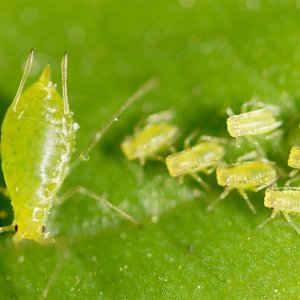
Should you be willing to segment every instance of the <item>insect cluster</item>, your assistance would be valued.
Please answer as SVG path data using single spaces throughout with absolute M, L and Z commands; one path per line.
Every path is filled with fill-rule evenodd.
M 75 135 L 78 125 L 74 122 L 67 95 L 67 54 L 62 57 L 62 98 L 58 93 L 55 85 L 50 79 L 51 70 L 49 64 L 45 67 L 39 79 L 23 92 L 24 87 L 33 62 L 33 51 L 31 49 L 22 78 L 14 100 L 5 115 L 1 129 L 1 159 L 6 188 L 0 187 L 0 192 L 11 199 L 14 212 L 14 220 L 11 226 L 0 227 L 0 232 L 15 230 L 13 239 L 15 243 L 29 239 L 43 244 L 53 242 L 53 238 L 46 228 L 48 215 L 52 206 L 59 204 L 79 193 L 100 202 L 109 207 L 133 224 L 140 224 L 133 217 L 104 198 L 82 186 L 74 187 L 61 196 L 57 195 L 70 170 L 71 157 L 75 147 Z M 274 184 L 279 177 L 275 163 L 267 160 L 263 150 L 255 137 L 261 135 L 271 139 L 280 133 L 279 109 L 275 106 L 252 101 L 243 105 L 241 114 L 236 115 L 228 108 L 227 128 L 230 135 L 236 139 L 235 147 L 239 147 L 243 138 L 255 144 L 256 150 L 243 155 L 233 164 L 225 164 L 225 154 L 233 145 L 230 139 L 199 135 L 197 131 L 192 132 L 184 141 L 184 150 L 177 152 L 173 146 L 180 134 L 179 128 L 172 123 L 174 111 L 166 111 L 149 116 L 136 130 L 134 134 L 125 138 L 121 145 L 121 149 L 129 160 L 139 160 L 142 165 L 149 159 L 164 161 L 171 176 L 180 178 L 189 175 L 208 190 L 209 186 L 198 173 L 209 174 L 216 172 L 217 183 L 224 188 L 223 194 L 208 206 L 208 210 L 213 209 L 219 201 L 224 199 L 235 188 L 245 200 L 252 212 L 256 214 L 256 210 L 245 191 L 259 191 L 267 187 L 264 202 L 265 206 L 273 209 L 272 215 L 258 227 L 261 227 L 281 212 L 292 227 L 300 234 L 300 230 L 290 218 L 290 213 L 300 213 L 300 187 L 291 187 L 290 183 L 294 181 L 297 171 L 300 167 L 300 147 L 292 147 L 287 164 L 294 169 L 289 180 L 284 187 L 279 188 Z M 72 165 L 76 166 L 79 162 L 87 160 L 91 151 L 113 123 L 117 121 L 122 112 L 152 89 L 158 84 L 156 79 L 151 79 L 135 92 L 107 122 L 92 137 L 90 141 Z M 169 151 L 173 153 L 166 157 L 163 154 Z
M 235 139 L 235 144 L 231 138 L 220 138 L 208 136 L 202 136 L 196 131 L 189 135 L 184 142 L 184 150 L 177 152 L 171 144 L 178 136 L 179 130 L 171 121 L 171 112 L 165 112 L 148 117 L 146 124 L 141 128 L 136 129 L 134 134 L 127 137 L 120 147 L 129 160 L 138 159 L 143 165 L 147 159 L 157 159 L 164 161 L 171 177 L 181 177 L 189 175 L 208 190 L 209 187 L 198 173 L 209 174 L 215 171 L 218 185 L 223 186 L 224 190 L 219 197 L 208 206 L 208 210 L 214 209 L 218 202 L 226 198 L 231 191 L 236 189 L 246 202 L 251 211 L 255 214 L 257 211 L 247 195 L 247 191 L 257 192 L 266 188 L 264 200 L 264 206 L 274 209 L 271 216 L 258 226 L 260 228 L 281 212 L 292 227 L 300 234 L 300 230 L 290 218 L 290 214 L 300 213 L 300 187 L 291 187 L 290 183 L 296 180 L 295 171 L 290 173 L 290 178 L 283 187 L 277 187 L 276 182 L 279 178 L 280 169 L 273 162 L 268 160 L 264 151 L 257 138 L 262 135 L 265 139 L 273 139 L 282 133 L 279 127 L 283 124 L 279 119 L 279 108 L 276 106 L 252 100 L 243 105 L 240 114 L 234 114 L 232 110 L 228 108 L 227 130 L 230 136 Z M 243 139 L 251 143 L 256 149 L 237 158 L 236 163 L 230 164 L 225 162 L 225 154 L 233 148 L 240 148 Z M 300 146 L 291 148 L 288 165 L 296 170 L 300 169 Z M 167 149 L 172 153 L 165 158 L 161 156 Z M 198 137 L 197 141 L 191 146 L 192 140 Z M 170 116 L 167 124 L 165 116 Z

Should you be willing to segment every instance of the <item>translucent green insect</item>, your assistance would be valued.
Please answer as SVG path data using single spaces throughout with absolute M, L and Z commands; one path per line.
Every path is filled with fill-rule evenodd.
M 300 187 L 291 187 L 287 185 L 284 187 L 278 187 L 275 185 L 266 190 L 264 201 L 264 206 L 273 209 L 272 215 L 259 225 L 258 228 L 262 228 L 265 224 L 274 219 L 278 214 L 282 213 L 285 218 L 290 225 L 300 234 L 300 227 L 296 226 L 290 217 L 290 214 L 300 214 Z
M 164 158 L 160 155 L 172 148 L 173 143 L 179 135 L 179 131 L 178 127 L 169 122 L 173 117 L 173 111 L 165 111 L 160 113 L 154 114 L 149 116 L 146 121 L 146 125 L 140 129 L 136 129 L 133 135 L 125 138 L 121 145 L 121 148 L 127 159 L 132 160 L 139 160 L 142 166 L 144 165 L 146 160 L 149 159 L 164 161 Z
M 217 203 L 221 200 L 225 199 L 232 190 L 236 189 L 245 200 L 247 204 L 253 213 L 256 213 L 256 210 L 245 191 L 247 190 L 257 192 L 269 186 L 277 180 L 277 175 L 274 162 L 264 161 L 250 161 L 246 162 L 242 162 L 230 165 L 218 167 L 216 171 L 218 185 L 225 187 L 224 191 L 219 198 L 214 201 L 208 208 L 209 211 L 214 208 Z
M 166 159 L 166 163 L 169 173 L 172 177 L 176 177 L 180 176 L 189 175 L 202 185 L 204 188 L 208 189 L 208 187 L 201 177 L 196 173 L 202 172 L 206 174 L 211 174 L 215 169 L 223 158 L 225 154 L 225 148 L 221 143 L 227 142 L 223 139 L 205 136 L 201 137 L 198 142 L 194 146 L 190 147 L 190 143 L 191 141 L 197 133 L 197 130 L 185 140 L 184 145 L 185 150 L 169 155 Z
M 233 111 L 229 107 L 227 110 L 228 115 L 230 116 L 227 120 L 227 129 L 229 134 L 236 139 L 238 148 L 241 144 L 241 138 L 244 137 L 251 142 L 255 144 L 260 154 L 264 155 L 264 152 L 258 143 L 252 136 L 267 135 L 282 125 L 281 121 L 277 120 L 277 116 L 279 115 L 279 108 L 276 106 L 258 102 L 251 100 L 243 105 L 241 110 L 241 114 L 235 115 Z M 278 131 L 270 136 L 267 136 L 268 139 L 281 132 Z M 248 111 L 250 108 L 255 110 Z
M 83 187 L 77 187 L 66 193 L 63 197 L 59 198 L 57 194 L 68 172 L 72 153 L 75 146 L 75 131 L 77 126 L 73 119 L 73 114 L 69 107 L 66 84 L 67 80 L 67 55 L 65 54 L 62 61 L 62 86 L 63 98 L 59 95 L 54 85 L 50 80 L 50 65 L 46 66 L 39 80 L 23 92 L 24 86 L 33 62 L 33 50 L 31 50 L 18 91 L 11 105 L 7 111 L 2 125 L 1 142 L 2 169 L 14 211 L 14 225 L 0 228 L 0 232 L 15 229 L 16 233 L 13 238 L 15 243 L 24 239 L 31 239 L 43 244 L 53 240 L 45 229 L 49 211 L 54 202 L 69 198 L 75 193 L 80 193 L 106 204 L 134 224 L 138 222 L 128 214 L 101 197 Z M 110 126 L 128 106 L 156 85 L 156 81 L 151 80 L 135 93 L 106 124 L 103 128 L 97 131 L 77 161 L 86 159 L 89 153 Z
M 288 166 L 292 167 L 293 168 L 300 169 L 300 147 L 296 146 L 293 146 L 290 151 L 289 157 L 288 160 Z

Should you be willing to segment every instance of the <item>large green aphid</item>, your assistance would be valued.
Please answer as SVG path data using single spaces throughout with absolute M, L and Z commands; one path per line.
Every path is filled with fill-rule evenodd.
M 1 144 L 2 167 L 5 180 L 14 211 L 14 221 L 12 226 L 0 228 L 0 232 L 15 229 L 16 233 L 13 238 L 15 242 L 25 239 L 31 239 L 41 243 L 54 240 L 45 230 L 45 226 L 50 209 L 56 199 L 58 199 L 57 194 L 68 172 L 72 153 L 75 145 L 75 133 L 76 125 L 69 107 L 66 84 L 67 80 L 67 55 L 65 54 L 62 61 L 62 85 L 63 97 L 60 96 L 50 78 L 50 65 L 46 66 L 40 78 L 23 93 L 23 89 L 33 61 L 33 50 L 31 50 L 17 94 L 6 114 L 2 125 Z M 151 80 L 126 101 L 117 113 L 93 136 L 90 142 L 81 154 L 80 159 L 85 160 L 91 150 L 110 126 L 128 106 L 156 85 L 155 81 Z M 68 198 L 76 192 L 81 193 L 104 203 L 119 213 L 131 222 L 136 223 L 135 219 L 106 200 L 82 187 L 78 187 L 66 193 L 63 198 Z

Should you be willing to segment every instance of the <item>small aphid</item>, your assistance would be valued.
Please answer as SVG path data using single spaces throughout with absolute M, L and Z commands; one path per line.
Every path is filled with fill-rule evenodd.
M 50 80 L 50 65 L 46 66 L 39 80 L 23 92 L 24 85 L 30 71 L 33 60 L 33 50 L 31 50 L 20 85 L 15 98 L 7 111 L 2 126 L 1 143 L 2 169 L 14 211 L 14 221 L 12 225 L 0 228 L 0 232 L 14 229 L 16 232 L 13 238 L 14 243 L 26 239 L 31 239 L 41 243 L 54 241 L 45 230 L 45 226 L 50 209 L 55 201 L 70 198 L 75 192 L 80 193 L 103 203 L 110 207 L 133 223 L 138 223 L 132 217 L 109 202 L 105 199 L 82 187 L 78 187 L 66 193 L 63 197 L 59 198 L 57 194 L 69 170 L 71 155 L 74 150 L 76 124 L 73 120 L 73 114 L 70 109 L 67 94 L 67 55 L 65 54 L 62 61 L 62 85 L 63 99 L 58 93 L 54 85 Z M 155 86 L 156 82 L 152 80 L 147 83 L 131 97 L 127 101 L 121 108 L 93 137 L 87 147 L 82 153 L 80 159 L 86 157 L 108 128 L 129 105 Z
M 179 128 L 168 121 L 173 118 L 173 111 L 167 111 L 163 112 L 149 116 L 146 121 L 146 125 L 142 128 L 135 131 L 133 135 L 125 138 L 121 145 L 121 148 L 127 159 L 132 160 L 139 160 L 142 166 L 147 159 L 162 160 L 164 161 L 164 159 L 161 155 L 172 148 L 173 143 L 179 134 Z
M 274 209 L 270 217 L 268 218 L 257 227 L 262 228 L 265 224 L 274 219 L 278 214 L 282 213 L 285 218 L 290 225 L 300 234 L 300 228 L 294 224 L 290 217 L 290 214 L 300 214 L 300 187 L 291 187 L 289 186 L 281 187 L 274 186 L 267 189 L 265 194 L 264 203 L 265 207 L 272 208 Z
M 226 110 L 230 117 L 227 120 L 227 128 L 229 135 L 237 139 L 237 146 L 240 146 L 241 142 L 241 137 L 244 137 L 250 141 L 255 144 L 261 154 L 263 153 L 263 151 L 257 142 L 251 137 L 259 135 L 266 135 L 270 133 L 279 127 L 283 123 L 276 118 L 279 114 L 279 108 L 276 106 L 253 101 L 249 101 L 244 104 L 239 115 L 234 115 L 233 111 L 230 108 Z M 248 110 L 249 107 L 256 109 L 248 112 Z
M 220 143 L 220 139 L 215 138 L 211 137 L 205 137 L 207 141 L 201 141 L 201 138 L 194 146 L 190 147 L 190 141 L 194 134 L 193 132 L 185 141 L 184 146 L 185 150 L 169 155 L 166 159 L 166 164 L 170 175 L 173 177 L 188 175 L 192 176 L 195 180 L 201 184 L 204 188 L 208 188 L 202 179 L 197 173 L 202 172 L 206 174 L 212 173 L 218 165 L 225 154 L 225 148 Z
M 245 191 L 246 190 L 257 192 L 264 188 L 269 186 L 277 180 L 277 176 L 276 171 L 274 167 L 274 163 L 266 161 L 251 161 L 247 162 L 243 162 L 230 165 L 226 166 L 221 166 L 217 168 L 216 173 L 217 177 L 217 181 L 219 185 L 225 187 L 225 189 L 218 199 L 217 199 L 207 208 L 210 210 L 215 207 L 216 203 L 217 203 L 227 197 L 230 192 L 234 189 L 237 189 L 240 194 L 245 200 L 247 204 L 253 213 L 256 213 L 256 210 Z
M 290 151 L 289 157 L 288 160 L 288 166 L 289 166 L 295 169 L 300 169 L 300 147 L 296 146 L 293 146 Z

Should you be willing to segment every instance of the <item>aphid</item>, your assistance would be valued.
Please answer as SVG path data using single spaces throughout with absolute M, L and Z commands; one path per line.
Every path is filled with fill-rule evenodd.
M 217 181 L 219 185 L 225 187 L 224 191 L 219 198 L 214 201 L 208 208 L 208 211 L 215 207 L 216 203 L 217 203 L 227 197 L 230 192 L 235 188 L 239 193 L 245 200 L 247 204 L 253 213 L 256 213 L 256 210 L 245 191 L 246 190 L 257 192 L 264 188 L 269 186 L 277 180 L 277 176 L 276 171 L 274 167 L 274 163 L 267 161 L 248 161 L 234 164 L 226 166 L 221 166 L 217 168 L 216 173 L 217 177 Z
M 227 120 L 227 128 L 229 135 L 237 139 L 237 146 L 240 146 L 241 142 L 241 137 L 245 137 L 247 139 L 251 142 L 255 144 L 261 155 L 263 152 L 257 141 L 252 138 L 253 136 L 262 135 L 266 135 L 270 133 L 276 129 L 283 123 L 275 118 L 279 115 L 279 108 L 276 106 L 253 101 L 249 101 L 244 104 L 239 115 L 234 115 L 233 111 L 229 108 L 226 110 L 230 117 Z M 248 112 L 248 110 L 249 107 L 256 109 Z
M 195 180 L 201 184 L 204 188 L 208 188 L 201 177 L 196 173 L 202 172 L 206 174 L 209 174 L 213 172 L 225 154 L 225 148 L 219 142 L 225 142 L 219 139 L 211 137 L 202 137 L 194 146 L 190 147 L 190 140 L 194 137 L 195 133 L 193 133 L 185 140 L 184 145 L 185 150 L 169 155 L 166 159 L 166 164 L 170 175 L 173 177 L 188 175 L 192 176 Z M 205 139 L 208 141 L 203 141 Z
M 173 111 L 166 111 L 160 113 L 151 115 L 147 118 L 145 127 L 136 130 L 133 135 L 125 138 L 121 145 L 121 148 L 127 159 L 132 160 L 139 160 L 142 166 L 147 159 L 164 160 L 164 158 L 160 155 L 169 150 L 172 149 L 172 145 L 175 140 L 179 134 L 179 128 L 168 121 L 173 118 Z
M 23 89 L 33 61 L 33 50 L 31 50 L 18 91 L 11 105 L 7 111 L 2 125 L 1 144 L 2 168 L 7 188 L 11 199 L 14 212 L 14 220 L 13 225 L 0 228 L 0 232 L 15 229 L 16 233 L 13 238 L 14 243 L 26 239 L 31 239 L 43 244 L 53 240 L 45 230 L 45 226 L 50 209 L 55 201 L 65 199 L 77 192 L 102 202 L 116 211 L 131 222 L 136 223 L 135 219 L 106 200 L 83 187 L 78 187 L 66 193 L 64 197 L 59 198 L 57 194 L 68 172 L 71 155 L 74 149 L 76 124 L 73 119 L 73 114 L 69 107 L 67 92 L 67 55 L 65 54 L 62 61 L 62 85 L 63 99 L 58 93 L 54 85 L 50 80 L 50 65 L 46 66 L 40 78 L 23 93 Z M 81 159 L 86 157 L 108 128 L 129 105 L 155 86 L 157 82 L 152 80 L 135 93 L 108 122 L 101 130 L 97 131 L 86 148 L 81 155 Z
M 300 169 L 300 147 L 296 146 L 293 146 L 290 151 L 289 157 L 288 160 L 288 166 L 289 166 L 296 169 Z
M 264 201 L 264 205 L 269 208 L 273 208 L 273 211 L 270 217 L 268 218 L 257 227 L 262 228 L 265 224 L 274 219 L 278 214 L 282 213 L 285 218 L 290 225 L 300 234 L 300 228 L 294 224 L 290 217 L 290 214 L 300 214 L 300 187 L 292 187 L 288 186 L 282 187 L 272 186 L 266 190 Z

